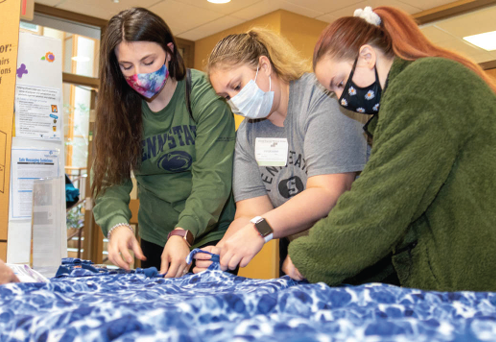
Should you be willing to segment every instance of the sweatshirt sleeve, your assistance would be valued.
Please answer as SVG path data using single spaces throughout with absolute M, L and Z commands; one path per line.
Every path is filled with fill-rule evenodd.
M 95 204 L 93 208 L 93 212 L 96 223 L 100 226 L 105 237 L 106 237 L 110 228 L 120 223 L 128 223 L 132 215 L 129 208 L 130 196 L 133 186 L 131 179 L 128 179 L 119 185 L 114 185 L 106 188 L 104 193 L 95 198 Z
M 440 100 L 439 96 L 429 97 L 434 91 L 425 88 L 438 86 L 442 90 L 444 79 L 430 83 L 412 74 L 405 77 L 405 81 L 392 84 L 385 95 L 396 97 L 386 98 L 374 136 L 375 139 L 371 157 L 360 178 L 353 183 L 352 190 L 342 195 L 337 204 L 327 217 L 318 222 L 310 231 L 309 236 L 299 238 L 289 245 L 289 254 L 296 268 L 311 282 L 322 281 L 330 285 L 340 284 L 343 280 L 355 276 L 365 268 L 373 265 L 389 254 L 405 235 L 410 224 L 424 213 L 440 190 L 452 169 L 457 153 L 459 142 L 452 138 L 444 113 L 453 114 L 455 103 L 449 104 L 452 99 L 447 96 Z M 458 120 L 455 116 L 449 120 Z
M 196 158 L 192 166 L 192 192 L 186 201 L 184 210 L 180 213 L 176 227 L 182 228 L 191 231 L 195 237 L 202 235 L 208 227 L 217 223 L 222 210 L 231 193 L 233 160 L 235 136 L 234 118 L 226 103 L 217 96 L 207 81 L 201 76 L 200 80 L 205 81 L 196 87 L 193 79 L 192 105 L 195 119 L 197 123 L 195 147 Z

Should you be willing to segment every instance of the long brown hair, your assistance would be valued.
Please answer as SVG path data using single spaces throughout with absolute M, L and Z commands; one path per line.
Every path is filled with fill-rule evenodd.
M 216 44 L 208 59 L 207 68 L 208 72 L 215 68 L 228 68 L 239 65 L 245 64 L 250 65 L 253 69 L 257 68 L 260 56 L 265 56 L 270 60 L 272 67 L 279 78 L 287 82 L 293 81 L 300 78 L 310 67 L 309 63 L 302 58 L 298 52 L 286 39 L 270 30 L 262 28 L 253 28 L 245 33 L 228 35 Z
M 393 8 L 384 6 L 372 10 L 381 18 L 381 23 L 378 27 L 358 17 L 343 17 L 335 21 L 326 28 L 321 35 L 314 50 L 313 67 L 326 55 L 332 58 L 353 60 L 358 56 L 360 47 L 366 44 L 371 45 L 379 49 L 387 56 L 391 57 L 395 56 L 407 60 L 414 60 L 425 57 L 441 57 L 457 61 L 472 70 L 482 78 L 492 89 L 496 94 L 496 84 L 483 70 L 478 64 L 456 53 L 435 45 L 424 35 L 412 17 L 403 11 Z
M 105 187 L 121 183 L 130 177 L 130 172 L 139 168 L 141 162 L 142 118 L 142 97 L 128 85 L 120 69 L 114 50 L 123 41 L 129 42 L 142 41 L 154 42 L 160 45 L 171 58 L 169 65 L 169 76 L 181 81 L 185 76 L 186 71 L 183 59 L 179 53 L 175 39 L 166 23 L 159 17 L 153 13 L 143 8 L 132 8 L 121 12 L 110 19 L 102 40 L 100 59 L 100 83 L 96 115 L 96 131 L 95 138 L 96 154 L 93 166 L 93 178 L 92 191 L 95 196 L 104 191 Z M 172 42 L 174 46 L 173 51 L 166 45 Z

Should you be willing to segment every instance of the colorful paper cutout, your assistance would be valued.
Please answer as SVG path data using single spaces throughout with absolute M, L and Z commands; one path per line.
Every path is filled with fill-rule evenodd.
M 41 57 L 41 60 L 45 60 L 51 63 L 54 62 L 55 58 L 54 54 L 52 52 L 48 52 L 45 54 L 46 55 Z
M 51 52 L 47 52 L 45 56 L 46 60 L 51 63 L 55 60 L 55 57 L 53 53 Z
M 23 62 L 19 68 L 18 68 L 16 72 L 18 77 L 21 78 L 24 74 L 28 74 L 28 71 L 26 66 Z

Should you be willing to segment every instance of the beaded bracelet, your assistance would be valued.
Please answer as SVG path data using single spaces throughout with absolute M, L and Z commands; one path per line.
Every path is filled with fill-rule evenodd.
M 119 223 L 110 228 L 107 235 L 107 239 L 110 240 L 110 237 L 113 230 L 120 226 L 125 226 L 129 228 L 133 233 L 134 235 L 135 233 L 133 227 L 126 223 Z

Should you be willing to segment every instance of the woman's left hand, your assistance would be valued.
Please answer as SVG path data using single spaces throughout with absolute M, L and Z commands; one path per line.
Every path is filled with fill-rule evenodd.
M 298 281 L 305 279 L 301 273 L 298 270 L 293 263 L 289 255 L 288 255 L 285 260 L 282 267 L 283 272 L 291 278 Z
M 12 270 L 12 269 L 7 266 L 1 259 L 0 261 L 0 285 L 5 284 L 12 282 L 19 282 L 19 280 Z
M 190 252 L 190 248 L 188 246 L 186 242 L 182 237 L 178 236 L 171 236 L 167 242 L 164 248 L 161 258 L 161 265 L 160 274 L 166 274 L 164 278 L 176 278 L 181 277 L 188 273 L 190 266 L 186 262 L 186 258 Z
M 220 248 L 220 261 L 221 269 L 225 271 L 228 269 L 234 270 L 238 265 L 245 268 L 252 259 L 262 248 L 265 242 L 256 229 L 253 223 L 249 223 L 220 244 L 216 246 Z

